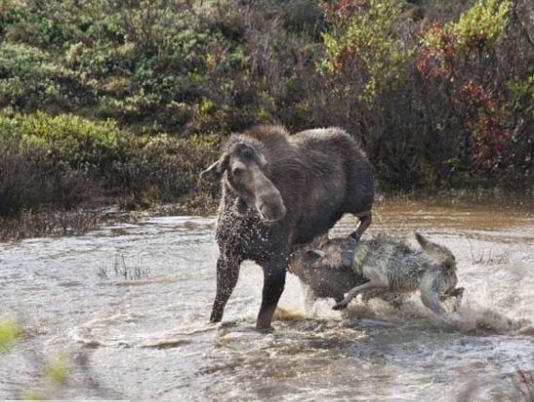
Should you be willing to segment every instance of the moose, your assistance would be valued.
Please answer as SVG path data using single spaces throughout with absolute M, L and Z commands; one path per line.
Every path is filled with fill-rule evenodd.
M 353 239 L 358 240 L 372 222 L 372 206 L 374 198 L 374 185 L 372 168 L 366 155 L 351 136 L 340 128 L 322 128 L 303 131 L 290 135 L 283 127 L 271 125 L 255 126 L 242 134 L 232 134 L 225 143 L 221 157 L 201 174 L 202 177 L 210 176 L 221 181 L 221 193 L 215 236 L 219 251 L 216 269 L 216 294 L 210 317 L 210 322 L 221 322 L 226 304 L 237 284 L 241 262 L 250 259 L 262 267 L 264 277 L 261 304 L 256 324 L 258 330 L 270 330 L 272 318 L 285 285 L 286 271 L 293 246 L 310 242 L 317 236 L 327 233 L 346 212 L 359 218 L 359 224 L 351 235 Z

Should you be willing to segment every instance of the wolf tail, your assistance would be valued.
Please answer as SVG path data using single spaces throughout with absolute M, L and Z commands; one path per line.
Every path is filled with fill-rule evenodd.
M 443 266 L 451 270 L 455 270 L 456 266 L 456 262 L 454 254 L 446 247 L 435 243 L 428 240 L 419 233 L 415 232 L 415 236 L 418 242 L 421 246 L 424 252 L 433 260 Z

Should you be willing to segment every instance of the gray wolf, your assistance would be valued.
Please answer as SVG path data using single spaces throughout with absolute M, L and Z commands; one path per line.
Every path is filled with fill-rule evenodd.
M 329 128 L 309 130 L 291 135 L 279 126 L 258 126 L 242 134 L 232 135 L 224 146 L 222 156 L 202 173 L 203 177 L 213 177 L 220 180 L 222 189 L 216 228 L 216 239 L 220 253 L 217 263 L 217 290 L 210 318 L 210 322 L 219 322 L 222 318 L 225 306 L 238 280 L 240 263 L 245 260 L 251 260 L 263 267 L 264 277 L 262 301 L 256 325 L 258 329 L 269 329 L 274 312 L 285 285 L 285 279 L 289 256 L 294 245 L 308 242 L 318 235 L 325 233 L 347 212 L 359 217 L 360 223 L 353 235 L 358 239 L 371 223 L 371 209 L 374 198 L 374 186 L 372 169 L 365 154 L 350 135 L 338 128 Z
M 448 248 L 430 241 L 417 232 L 416 238 L 422 250 L 414 250 L 404 242 L 383 236 L 378 236 L 369 240 L 360 240 L 353 255 L 352 268 L 344 267 L 341 261 L 348 240 L 339 238 L 327 240 L 318 245 L 313 243 L 296 249 L 290 259 L 290 271 L 299 277 L 302 282 L 309 287 L 311 299 L 319 297 L 333 297 L 336 302 L 333 308 L 337 310 L 344 309 L 354 297 L 361 293 L 364 300 L 379 297 L 395 304 L 402 302 L 402 295 L 419 290 L 423 304 L 435 313 L 442 315 L 448 313 L 443 304 L 445 300 L 453 298 L 457 307 L 463 295 L 463 288 L 457 288 L 456 261 L 454 255 Z

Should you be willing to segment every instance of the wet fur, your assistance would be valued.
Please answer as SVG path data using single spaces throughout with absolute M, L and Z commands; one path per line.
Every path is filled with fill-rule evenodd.
M 220 322 L 226 304 L 237 282 L 241 261 L 252 260 L 262 266 L 264 273 L 264 285 L 261 305 L 256 328 L 270 328 L 272 316 L 284 287 L 287 264 L 293 245 L 308 242 L 318 235 L 325 233 L 346 213 L 351 213 L 361 218 L 358 236 L 370 225 L 374 188 L 372 170 L 366 156 L 353 139 L 341 129 L 329 128 L 304 131 L 290 136 L 283 128 L 275 126 L 261 126 L 239 135 L 234 135 L 230 138 L 220 159 L 206 170 L 206 174 L 213 174 L 222 182 L 222 192 L 217 222 L 216 237 L 220 252 L 217 264 L 217 291 L 211 315 L 211 322 Z M 248 165 L 255 170 L 255 177 L 259 177 L 258 166 L 268 180 L 254 187 L 265 190 L 265 199 L 257 200 L 246 188 L 240 192 L 232 181 L 231 165 L 242 166 L 236 159 L 236 151 L 241 144 L 249 145 L 265 164 Z M 267 222 L 262 217 L 259 208 L 263 208 L 267 216 L 282 217 L 276 221 Z M 283 207 L 277 204 L 277 190 L 283 201 Z
M 448 248 L 429 241 L 416 232 L 416 237 L 423 250 L 419 251 L 413 249 L 403 242 L 380 235 L 370 240 L 362 240 L 358 243 L 353 259 L 352 269 L 342 267 L 341 261 L 348 239 L 331 239 L 319 245 L 315 244 L 302 247 L 293 253 L 290 262 L 290 271 L 299 277 L 302 282 L 309 287 L 311 299 L 319 297 L 333 297 L 336 301 L 335 309 L 345 308 L 351 300 L 361 293 L 364 301 L 377 296 L 395 304 L 402 302 L 402 294 L 420 290 L 423 304 L 437 314 L 445 314 L 446 311 L 441 302 L 454 296 L 459 304 L 464 288 L 455 288 L 457 282 L 455 257 Z

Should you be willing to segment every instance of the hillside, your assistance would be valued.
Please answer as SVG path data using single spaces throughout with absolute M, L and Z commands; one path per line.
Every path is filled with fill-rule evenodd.
M 160 0 L 150 1 L 4 0 L 0 8 L 0 215 L 13 216 L 24 210 L 50 206 L 61 209 L 119 201 L 126 206 L 212 198 L 217 188 L 198 184 L 198 173 L 216 158 L 219 142 L 228 134 L 258 123 L 280 123 L 292 130 L 331 125 L 343 127 L 361 142 L 374 165 L 380 192 L 469 188 L 534 189 L 534 132 L 534 5 L 530 0 L 422 1 L 369 0 L 311 1 L 244 0 L 210 1 Z

